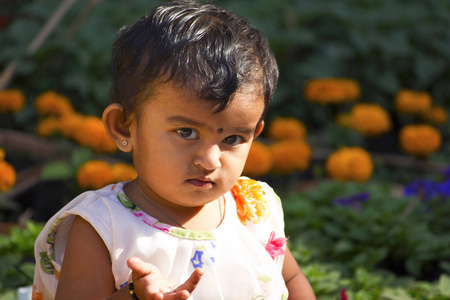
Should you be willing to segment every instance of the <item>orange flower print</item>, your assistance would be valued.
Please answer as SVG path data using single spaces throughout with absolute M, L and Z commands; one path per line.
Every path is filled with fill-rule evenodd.
M 237 183 L 231 190 L 235 198 L 237 209 L 237 213 L 240 220 L 244 226 L 248 220 L 256 224 L 262 221 L 266 220 L 269 214 L 269 206 L 267 200 L 263 197 L 264 193 L 263 189 L 260 186 L 257 181 L 250 179 L 238 179 Z
M 36 285 L 33 285 L 32 300 L 43 300 L 44 298 L 42 293 L 36 291 Z

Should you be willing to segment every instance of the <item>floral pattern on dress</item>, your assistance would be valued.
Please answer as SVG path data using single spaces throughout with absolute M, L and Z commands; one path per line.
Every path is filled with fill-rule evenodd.
M 275 231 L 272 231 L 269 238 L 268 242 L 266 246 L 266 250 L 275 261 L 280 255 L 284 255 L 285 253 L 284 247 L 287 241 L 287 238 L 283 237 L 275 238 Z
M 248 220 L 255 224 L 259 223 L 267 219 L 270 213 L 269 208 L 269 204 L 264 196 L 264 191 L 261 187 L 257 181 L 251 179 L 245 178 L 240 178 L 235 185 L 231 190 L 232 193 L 235 198 L 238 216 L 242 224 L 245 225 Z

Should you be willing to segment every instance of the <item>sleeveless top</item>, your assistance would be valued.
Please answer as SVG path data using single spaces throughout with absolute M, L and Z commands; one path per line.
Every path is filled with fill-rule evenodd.
M 225 194 L 225 216 L 219 227 L 210 231 L 197 231 L 180 228 L 161 222 L 142 211 L 129 200 L 123 190 L 124 182 L 113 184 L 96 191 L 89 191 L 80 195 L 64 207 L 49 220 L 35 242 L 35 251 L 36 263 L 33 290 L 33 299 L 54 299 L 68 235 L 73 220 L 78 215 L 91 224 L 103 240 L 110 254 L 116 290 L 128 285 L 131 274 L 126 262 L 129 257 L 137 257 L 156 266 L 163 275 L 178 283 L 184 282 L 196 268 L 203 268 L 204 275 L 189 299 L 287 299 L 288 293 L 282 275 L 282 269 L 286 244 L 283 215 L 280 199 L 267 184 L 247 178 L 241 177 L 230 191 Z

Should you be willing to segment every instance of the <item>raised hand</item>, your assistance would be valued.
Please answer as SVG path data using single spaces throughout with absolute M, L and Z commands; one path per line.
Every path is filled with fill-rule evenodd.
M 147 263 L 138 258 L 134 257 L 127 260 L 128 267 L 132 270 L 132 279 L 134 283 L 134 288 L 137 297 L 141 300 L 156 300 L 187 299 L 197 286 L 203 274 L 203 269 L 196 269 L 186 281 L 182 284 L 178 285 L 169 279 L 163 276 L 157 267 L 149 263 Z

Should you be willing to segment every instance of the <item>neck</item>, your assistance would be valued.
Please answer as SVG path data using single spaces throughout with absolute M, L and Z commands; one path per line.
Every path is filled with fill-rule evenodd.
M 161 221 L 170 225 L 192 230 L 211 230 L 217 228 L 221 223 L 224 217 L 225 211 L 225 200 L 223 196 L 206 204 L 206 205 L 198 207 L 186 207 L 165 205 L 149 196 L 142 190 L 139 184 L 139 180 L 138 178 L 133 182 L 128 183 L 124 188 L 125 193 L 132 202 L 143 211 L 149 215 Z

